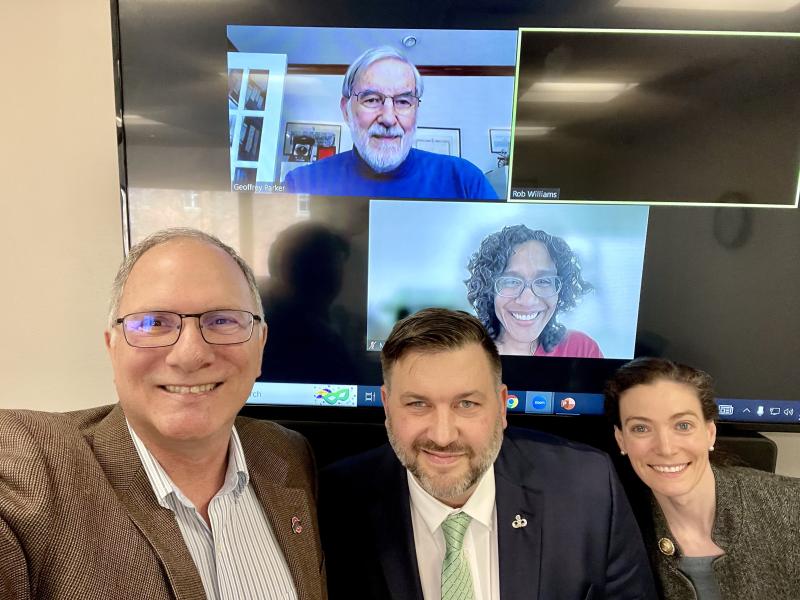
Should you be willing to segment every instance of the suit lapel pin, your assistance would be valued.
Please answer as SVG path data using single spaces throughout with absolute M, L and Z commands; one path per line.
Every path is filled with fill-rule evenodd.
M 526 527 L 528 523 L 527 519 L 520 517 L 522 516 L 518 514 L 514 516 L 516 517 L 512 523 L 512 527 L 516 529 L 522 528 Z
M 673 543 L 669 538 L 663 537 L 658 540 L 658 545 L 659 549 L 664 555 L 671 556 L 675 554 L 675 547 Z
M 296 516 L 291 517 L 291 527 L 294 534 L 300 534 L 303 530 L 302 521 Z

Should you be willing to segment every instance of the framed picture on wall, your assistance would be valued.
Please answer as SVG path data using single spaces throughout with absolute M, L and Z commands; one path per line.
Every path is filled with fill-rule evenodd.
M 418 127 L 414 147 L 421 150 L 452 156 L 461 157 L 460 128 L 444 128 Z
M 311 162 L 331 156 L 339 152 L 341 132 L 341 125 L 333 124 L 287 122 L 285 130 L 283 149 L 284 156 L 289 157 L 289 162 Z
M 491 153 L 508 155 L 510 146 L 510 137 L 511 133 L 510 129 L 489 129 L 490 149 Z

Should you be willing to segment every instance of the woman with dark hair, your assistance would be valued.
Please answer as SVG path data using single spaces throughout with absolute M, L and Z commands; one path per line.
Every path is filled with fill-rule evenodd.
M 619 369 L 605 387 L 606 414 L 614 423 L 614 433 L 622 455 L 628 455 L 633 470 L 650 491 L 651 503 L 640 520 L 661 595 L 666 599 L 717 600 L 763 598 L 772 600 L 800 598 L 800 480 L 741 467 L 711 465 L 709 456 L 716 440 L 716 408 L 711 377 L 701 370 L 660 358 L 637 358 Z
M 581 332 L 569 330 L 557 320 L 557 314 L 574 308 L 582 296 L 592 290 L 593 286 L 582 278 L 580 263 L 576 255 L 562 238 L 521 225 L 507 227 L 486 237 L 477 252 L 471 256 L 468 266 L 470 276 L 466 283 L 470 304 L 496 344 L 500 354 L 599 358 L 603 356 L 597 343 L 589 336 Z

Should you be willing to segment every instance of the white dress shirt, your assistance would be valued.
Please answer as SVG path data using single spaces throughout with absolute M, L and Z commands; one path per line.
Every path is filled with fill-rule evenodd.
M 462 511 L 472 517 L 464 539 L 463 550 L 471 571 L 475 600 L 499 600 L 499 575 L 497 521 L 495 505 L 495 488 L 494 471 L 492 466 L 482 477 L 466 504 L 461 509 L 455 509 L 444 504 L 426 492 L 411 473 L 407 472 L 410 495 L 410 502 L 418 569 L 425 600 L 439 600 L 441 596 L 441 569 L 446 547 L 441 525 L 450 514 Z
M 239 436 L 233 427 L 228 454 L 228 463 L 224 484 L 211 501 L 208 508 L 210 528 L 193 504 L 178 488 L 128 424 L 131 436 L 159 504 L 173 512 L 185 543 L 196 566 L 209 600 L 237 600 L 245 598 L 272 599 L 297 599 L 297 594 L 288 566 L 265 513 L 249 481 L 249 476 Z

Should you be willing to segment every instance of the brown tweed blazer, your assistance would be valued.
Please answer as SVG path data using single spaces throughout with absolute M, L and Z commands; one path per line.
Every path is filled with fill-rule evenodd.
M 66 600 L 205 599 L 204 588 L 172 513 L 158 504 L 129 434 L 122 411 L 117 404 L 73 413 L 52 413 L 0 410 L 0 597 L 4 600 L 51 599 Z M 301 600 L 326 599 L 324 567 L 318 534 L 314 464 L 308 444 L 302 436 L 272 423 L 239 417 L 236 424 L 249 468 L 252 485 L 266 512 L 284 554 Z M 292 532 L 292 517 L 301 519 L 302 533 Z

